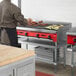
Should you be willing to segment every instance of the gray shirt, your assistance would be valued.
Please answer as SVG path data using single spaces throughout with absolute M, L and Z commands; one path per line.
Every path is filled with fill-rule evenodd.
M 23 18 L 25 17 L 21 14 L 21 12 L 20 8 L 10 2 L 7 1 L 9 0 L 5 0 L 1 2 L 0 5 L 0 27 L 11 28 L 15 28 L 16 27 L 18 22 L 22 25 L 25 26 L 27 25 L 27 20 Z

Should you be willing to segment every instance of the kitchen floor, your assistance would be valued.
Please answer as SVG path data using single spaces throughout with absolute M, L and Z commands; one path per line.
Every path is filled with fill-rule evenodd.
M 36 69 L 37 71 L 44 72 L 44 73 L 53 74 L 54 76 L 72 76 L 72 73 L 71 73 L 71 66 L 70 66 L 71 65 L 71 51 L 67 51 L 67 53 L 66 53 L 66 63 L 67 64 L 66 67 L 64 68 L 63 64 L 58 64 L 58 66 L 57 66 L 57 72 L 55 73 L 54 65 L 51 64 L 48 64 L 43 62 L 38 62 L 38 61 L 36 62 Z M 76 68 L 74 68 L 74 73 L 75 75 L 74 76 L 76 76 Z M 76 60 L 76 57 L 75 57 L 75 60 Z M 76 56 L 76 55 L 75 56 Z
M 45 63 L 40 62 L 36 62 L 36 69 L 37 71 L 46 73 L 51 74 L 55 76 L 72 76 L 71 73 L 71 67 L 70 66 L 66 66 L 64 69 L 64 66 L 61 64 L 57 66 L 57 72 L 55 74 L 54 65 L 52 65 Z M 75 74 L 75 76 L 76 76 L 76 68 L 74 68 Z

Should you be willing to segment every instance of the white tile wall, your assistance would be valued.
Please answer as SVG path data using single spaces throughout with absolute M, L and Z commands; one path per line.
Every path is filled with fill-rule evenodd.
M 18 0 L 11 0 L 11 2 L 18 6 Z
M 73 27 L 76 26 L 76 0 L 22 0 L 22 11 L 25 16 L 25 18 L 29 18 L 29 17 L 34 19 L 35 20 L 44 20 L 57 21 L 72 22 L 73 23 Z
M 0 0 L 0 2 L 2 1 L 4 0 Z

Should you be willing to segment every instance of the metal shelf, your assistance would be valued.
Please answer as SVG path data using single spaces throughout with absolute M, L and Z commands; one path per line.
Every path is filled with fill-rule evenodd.
M 50 48 L 54 48 L 55 49 L 56 48 L 55 43 L 47 41 L 42 40 L 44 41 L 41 40 L 31 39 L 27 39 L 19 41 L 19 43 L 26 43 L 27 44 L 40 46 Z
M 37 56 L 36 61 L 39 61 L 47 63 L 48 62 L 50 64 L 57 64 L 53 62 L 53 60 L 42 58 Z

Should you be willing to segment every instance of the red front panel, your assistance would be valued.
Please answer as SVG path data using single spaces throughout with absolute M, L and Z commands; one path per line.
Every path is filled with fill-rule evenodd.
M 70 44 L 75 45 L 76 41 L 76 36 L 68 35 L 67 36 L 67 44 Z
M 27 36 L 33 37 L 37 37 L 35 36 L 39 33 L 35 32 L 32 32 L 28 31 L 27 34 Z
M 54 42 L 57 42 L 57 33 L 55 34 L 51 34 L 51 38 L 52 38 Z
M 17 35 L 20 35 L 25 36 L 26 31 L 22 30 L 17 30 Z
M 32 31 L 19 30 L 17 30 L 17 35 L 26 36 L 35 37 L 48 39 L 53 40 L 53 42 L 57 42 L 57 34 L 49 33 L 36 32 Z M 71 35 L 67 35 L 67 44 L 75 45 L 76 41 L 76 36 Z
M 39 38 L 44 38 L 54 40 L 52 41 L 57 42 L 57 34 L 45 33 L 39 33 Z
M 41 38 L 50 39 L 54 41 L 55 42 L 57 42 L 57 34 L 52 34 L 54 33 L 50 34 L 52 33 L 45 33 L 39 32 L 29 31 L 21 30 L 17 30 L 17 35 L 25 36 L 36 37 Z

